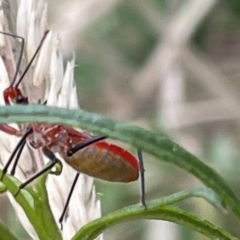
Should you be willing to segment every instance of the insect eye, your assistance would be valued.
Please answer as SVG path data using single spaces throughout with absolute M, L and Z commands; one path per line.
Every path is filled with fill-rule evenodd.
M 18 95 L 16 99 L 16 103 L 19 104 L 23 104 L 27 103 L 27 98 L 22 96 L 23 95 Z

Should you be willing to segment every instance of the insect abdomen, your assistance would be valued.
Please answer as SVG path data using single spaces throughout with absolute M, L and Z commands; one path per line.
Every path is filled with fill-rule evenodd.
M 137 180 L 139 175 L 139 168 L 137 159 L 131 154 L 127 151 L 115 145 L 103 141 L 96 143 L 91 145 L 80 150 L 70 157 L 64 157 L 67 163 L 72 166 L 75 170 L 93 177 L 108 181 L 117 182 L 128 182 Z

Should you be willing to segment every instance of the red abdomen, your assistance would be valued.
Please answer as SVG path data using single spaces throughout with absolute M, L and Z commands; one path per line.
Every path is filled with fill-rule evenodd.
M 75 153 L 71 157 L 63 156 L 66 162 L 76 170 L 79 172 L 86 174 L 93 177 L 108 181 L 115 182 L 128 182 L 137 180 L 139 175 L 139 165 L 137 160 L 132 154 L 125 150 L 115 145 L 102 141 L 90 145 L 82 149 Z

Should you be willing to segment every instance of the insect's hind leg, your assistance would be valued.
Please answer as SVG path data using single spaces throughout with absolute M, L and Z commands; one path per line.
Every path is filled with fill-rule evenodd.
M 145 182 L 145 172 L 143 159 L 141 150 L 138 149 L 137 152 L 138 157 L 139 161 L 139 168 L 140 176 L 141 192 L 141 196 L 140 200 L 142 205 L 145 209 L 147 208 L 146 199 Z
M 78 144 L 74 147 L 73 148 L 68 150 L 67 155 L 69 157 L 71 156 L 78 151 L 94 143 L 105 139 L 109 137 L 105 136 L 99 135 L 101 136 L 93 136 L 93 137 L 86 140 Z
M 70 200 L 72 196 L 74 190 L 79 177 L 79 173 L 77 171 L 77 174 L 76 174 L 70 190 L 65 204 L 64 207 L 64 208 L 61 215 L 59 219 L 60 227 L 61 225 L 61 231 L 63 227 L 63 225 L 62 224 L 64 216 L 65 216 L 67 209 L 69 205 Z

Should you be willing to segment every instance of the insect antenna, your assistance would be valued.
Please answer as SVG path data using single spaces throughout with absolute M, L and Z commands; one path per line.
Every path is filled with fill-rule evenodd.
M 16 81 L 18 72 L 19 72 L 20 66 L 22 59 L 25 42 L 25 39 L 23 37 L 13 34 L 5 32 L 0 31 L 1 34 L 13 37 L 13 38 L 17 38 L 21 40 L 21 45 L 19 57 L 17 64 L 15 73 L 12 81 L 11 82 L 10 86 L 13 86 L 14 82 Z
M 40 50 L 46 37 L 49 32 L 49 30 L 45 31 L 44 35 L 41 40 L 39 45 L 38 46 L 38 47 L 35 52 L 33 56 L 26 67 L 21 76 L 18 80 L 18 82 L 16 84 L 15 88 L 18 88 L 19 84 L 21 83 L 29 69 L 38 53 Z
M 3 173 L 1 177 L 1 179 L 3 178 L 9 167 L 15 156 L 16 156 L 15 161 L 13 165 L 13 167 L 10 174 L 14 175 L 16 168 L 18 162 L 24 147 L 26 143 L 26 140 L 29 134 L 30 134 L 34 131 L 30 128 L 27 128 L 26 132 L 24 134 L 15 148 L 6 164 L 3 169 Z M 2 34 L 20 39 L 22 43 L 18 61 L 17 64 L 16 71 L 12 81 L 9 87 L 13 87 L 16 81 L 20 66 L 23 54 L 23 51 L 25 42 L 24 38 L 21 37 L 10 33 L 2 32 L 0 31 Z M 30 61 L 15 86 L 16 90 L 25 76 L 36 56 L 41 48 L 44 41 L 49 31 L 49 30 L 44 33 L 44 34 L 39 45 Z

